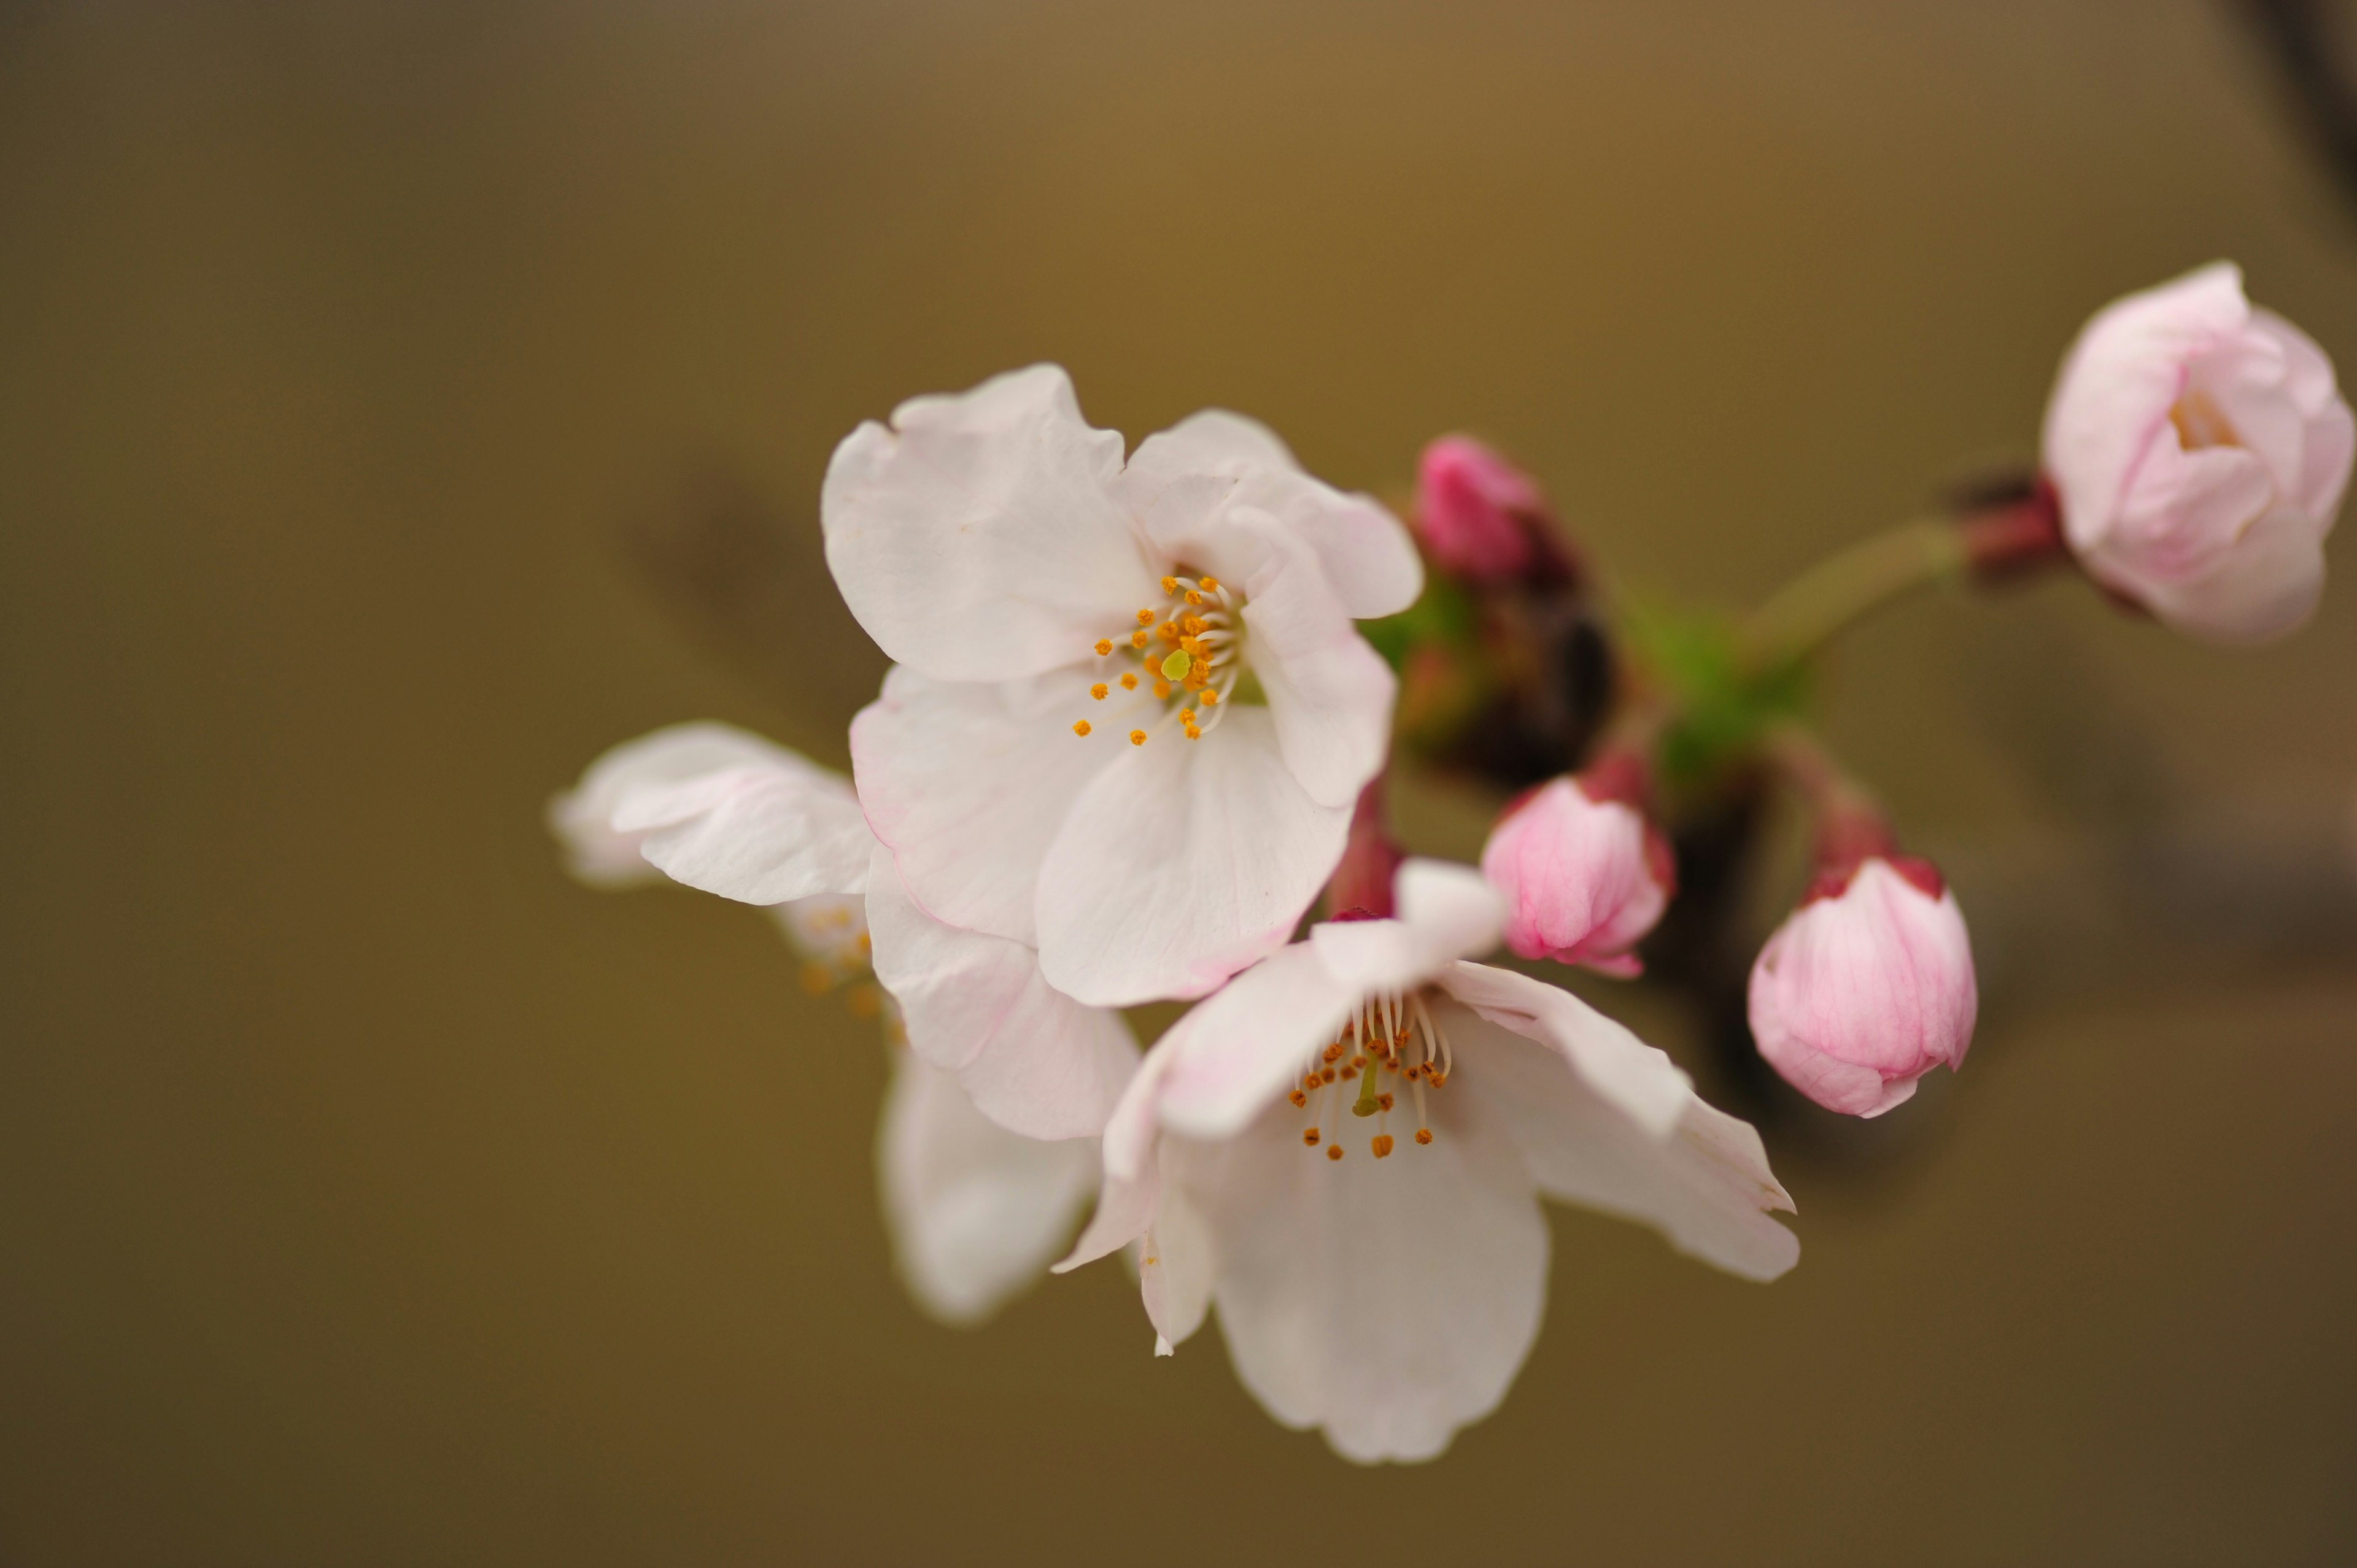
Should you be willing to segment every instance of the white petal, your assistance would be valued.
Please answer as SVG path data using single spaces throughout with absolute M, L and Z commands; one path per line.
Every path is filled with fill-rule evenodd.
M 1035 887 L 1040 863 L 1076 797 L 1091 779 L 1130 751 L 1121 734 L 1154 705 L 1149 693 L 1121 693 L 1097 703 L 1087 696 L 1092 672 L 1084 666 L 1019 682 L 980 684 L 936 681 L 902 666 L 888 672 L 881 695 L 854 719 L 850 739 L 860 800 L 876 834 L 890 846 L 909 889 L 928 911 L 949 923 L 1027 942 L 1036 941 Z M 1087 738 L 1073 734 L 1071 722 L 1086 716 L 1096 728 Z
M 1281 950 L 1236 977 L 1173 1025 L 1156 1047 L 1168 1059 L 1161 1081 L 1158 1112 L 1163 1126 L 1199 1138 L 1230 1137 L 1250 1123 L 1340 1030 L 1362 993 L 1337 980 L 1308 944 L 1296 944 Z
M 1659 1049 L 1646 1045 L 1622 1026 L 1564 990 L 1516 972 L 1460 961 L 1439 979 L 1440 989 L 1490 1022 L 1545 1047 L 1574 1069 L 1587 1088 L 1653 1137 L 1665 1137 L 1694 1102 L 1690 1079 Z
M 1197 741 L 1167 727 L 1091 779 L 1073 803 L 1039 870 L 1038 927 L 1042 966 L 1051 983 L 1081 999 L 1108 1006 L 1201 995 L 1284 942 L 1340 859 L 1351 805 L 1319 805 L 1303 793 L 1279 752 L 1273 723 L 1265 710 L 1239 706 Z
M 1296 1119 L 1284 1106 L 1228 1144 L 1189 1146 L 1171 1177 L 1200 1201 L 1218 1246 L 1217 1310 L 1241 1380 L 1281 1423 L 1319 1427 L 1340 1455 L 1361 1462 L 1426 1459 L 1443 1451 L 1456 1429 L 1490 1412 L 1504 1395 L 1537 1333 L 1546 1285 L 1547 1232 L 1513 1143 L 1478 1103 L 1450 1087 L 1436 1098 L 1437 1142 L 1375 1161 L 1361 1144 L 1337 1163 L 1300 1145 Z
M 1340 493 L 1303 472 L 1281 439 L 1259 422 L 1226 411 L 1209 410 L 1143 442 L 1123 475 L 1122 489 L 1135 514 L 1165 555 L 1186 561 L 1228 509 L 1246 506 L 1267 514 L 1306 542 L 1322 564 L 1324 575 L 1350 616 L 1364 618 L 1394 614 L 1415 601 L 1422 587 L 1422 565 L 1404 526 L 1370 496 Z
M 623 794 L 642 786 L 672 784 L 747 765 L 770 765 L 824 772 L 802 757 L 747 731 L 715 722 L 694 722 L 668 726 L 610 748 L 591 763 L 575 788 L 552 798 L 547 808 L 547 824 L 567 849 L 571 874 L 587 884 L 618 886 L 661 881 L 662 875 L 640 854 L 641 834 L 617 832 L 611 821 Z
M 1796 1262 L 1800 1247 L 1794 1234 L 1767 1216 L 1770 1209 L 1792 1210 L 1792 1202 L 1770 1172 L 1755 1130 L 1690 1095 L 1672 1131 L 1665 1137 L 1637 1123 L 1553 1051 L 1446 1003 L 1437 1012 L 1460 1064 L 1438 1099 L 1464 1095 L 1480 1100 L 1512 1133 L 1540 1188 L 1551 1197 L 1653 1226 L 1682 1251 L 1748 1279 L 1773 1280 Z
M 2136 594 L 2170 624 L 2224 644 L 2259 644 L 2280 639 L 2301 627 L 2314 612 L 2323 590 L 2325 564 L 2318 522 L 2286 507 L 2260 516 L 2245 529 L 2229 554 L 2206 575 L 2183 583 L 2141 585 Z
M 1212 1237 L 1203 1218 L 1182 1191 L 1167 1188 L 1153 1225 L 1145 1235 L 1139 1269 L 1142 1299 L 1157 1336 L 1157 1356 L 1169 1354 L 1172 1347 L 1186 1341 L 1200 1327 L 1208 1311 L 1214 1279 L 1216 1255 Z
M 1395 877 L 1397 918 L 1329 922 L 1313 928 L 1309 940 L 1329 971 L 1360 995 L 1409 989 L 1431 980 L 1462 958 L 1495 948 L 1503 918 L 1503 899 L 1483 876 L 1467 867 L 1419 857 L 1404 863 Z
M 1103 1180 L 1093 1216 L 1069 1254 L 1053 1267 L 1053 1273 L 1065 1273 L 1115 1251 L 1141 1237 L 1154 1222 L 1163 1194 L 1158 1155 L 1161 1139 L 1157 1115 L 1159 1081 L 1171 1058 L 1158 1047 L 1148 1053 L 1107 1121 L 1103 1144 Z
M 1244 658 L 1265 692 L 1288 765 L 1311 798 L 1323 804 L 1349 804 L 1384 765 L 1397 682 L 1391 671 L 1355 629 L 1306 542 L 1247 517 L 1236 532 L 1266 531 L 1269 546 L 1263 564 L 1243 581 L 1246 595 Z
M 911 1050 L 933 1065 L 953 1072 L 982 1112 L 1011 1130 L 1036 1138 L 1091 1137 L 1102 1130 L 1136 1062 L 1136 1047 L 1118 1015 L 1080 1004 L 1046 983 L 1032 950 L 1017 942 L 955 928 L 931 918 L 909 897 L 887 853 L 879 849 L 867 883 L 867 911 L 877 978 L 899 1005 Z
M 617 833 L 637 836 L 643 859 L 678 882 L 739 901 L 766 906 L 823 894 L 859 892 L 875 842 L 848 781 L 779 747 L 770 756 L 666 782 L 642 779 L 619 791 L 610 823 Z
M 877 1158 L 886 1217 L 900 1273 L 920 1305 L 945 1323 L 977 1323 L 1045 1273 L 1098 1181 L 1094 1145 L 1086 1139 L 1046 1141 L 1020 1137 L 980 1114 L 952 1075 L 899 1050 L 879 1131 Z
M 1062 369 L 1041 365 L 996 377 L 965 393 L 913 398 L 894 411 L 891 428 L 869 421 L 841 444 L 830 463 L 821 496 L 826 557 L 844 598 L 860 623 L 892 659 L 946 680 L 1001 680 L 1033 675 L 1071 661 L 1097 639 L 1125 631 L 1131 612 L 1157 597 L 1139 540 L 1114 490 L 1122 465 L 1122 437 L 1086 425 Z

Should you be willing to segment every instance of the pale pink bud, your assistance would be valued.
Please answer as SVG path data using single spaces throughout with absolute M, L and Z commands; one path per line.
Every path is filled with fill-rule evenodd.
M 2288 634 L 2312 613 L 2323 585 L 2322 542 L 2335 522 L 2357 449 L 2357 426 L 2323 350 L 2290 323 L 2246 302 L 2238 267 L 2222 262 L 2111 305 L 2091 320 L 2066 358 L 2046 414 L 2043 462 L 2061 497 L 2063 527 L 2071 546 L 2091 576 L 2183 631 L 2215 641 L 2256 642 Z
M 1516 576 L 1531 567 L 1538 553 L 1525 520 L 1544 515 L 1544 500 L 1534 481 L 1494 451 L 1468 436 L 1451 435 L 1437 439 L 1426 447 L 1419 464 L 1416 528 L 1437 564 L 1448 573 L 1475 582 Z
M 1844 873 L 1826 872 L 1761 950 L 1750 975 L 1749 1003 L 1751 1029 L 1761 1054 L 1789 1083 L 1828 1109 L 1862 1117 L 1878 1116 L 1912 1096 L 1918 1078 L 1943 1061 L 1954 1070 L 1966 1056 L 1976 1015 L 1976 983 L 1966 929 L 1956 901 L 1929 861 L 1874 854 Z
M 1529 793 L 1501 819 L 1483 851 L 1480 869 L 1508 901 L 1504 940 L 1522 958 L 1550 958 L 1626 978 L 1642 971 L 1631 950 L 1657 923 L 1674 891 L 1674 864 L 1668 844 L 1648 822 L 1636 802 L 1642 778 L 1631 760 L 1620 757 L 1577 778 L 1560 778 Z

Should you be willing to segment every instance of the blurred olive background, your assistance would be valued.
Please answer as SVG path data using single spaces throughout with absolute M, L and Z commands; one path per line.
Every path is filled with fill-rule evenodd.
M 2061 581 L 1990 603 L 1937 596 L 1866 627 L 1829 671 L 1828 732 L 1953 875 L 1984 952 L 1986 1021 L 1968 1070 L 1871 1129 L 1789 1115 L 1770 1125 L 1805 1254 L 1772 1288 L 1723 1279 L 1620 1224 L 1559 1213 L 1549 1324 L 1507 1404 L 1430 1467 L 1361 1472 L 1268 1421 L 1236 1385 L 1214 1331 L 1158 1363 L 1131 1283 L 1111 1264 L 1045 1284 L 979 1333 L 932 1326 L 892 1278 L 870 1164 L 884 1061 L 871 1025 L 805 994 L 767 921 L 694 894 L 592 895 L 561 875 L 539 812 L 598 749 L 667 721 L 723 716 L 839 761 L 843 724 L 881 673 L 819 564 L 814 499 L 832 444 L 899 399 L 1045 358 L 1071 366 L 1092 419 L 1137 437 L 1207 403 L 1263 416 L 1336 483 L 1396 489 L 1427 437 L 1469 427 L 1527 460 L 1627 585 L 1657 596 L 1739 605 L 1984 460 L 2026 457 L 2066 338 L 2101 302 L 2220 255 L 2357 371 L 2357 220 L 2235 8 L 2181 3 L 1779 4 L 847 3 L 14 5 L 0 9 L 0 791 L 11 829 L 0 1064 L 0 1558 L 11 1563 L 2323 1563 L 2357 1560 L 2357 969 L 2346 833 L 2357 777 L 2357 601 L 2344 582 L 2304 636 L 2260 654 L 2184 645 Z M 1483 805 L 1434 789 L 1410 805 L 1429 848 L 1477 845 Z M 1636 996 L 1631 1014 L 1691 1060 L 1675 1009 Z

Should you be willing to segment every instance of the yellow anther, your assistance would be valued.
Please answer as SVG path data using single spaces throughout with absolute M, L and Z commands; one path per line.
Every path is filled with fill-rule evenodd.
M 1084 737 L 1091 734 L 1092 726 L 1089 721 L 1083 719 L 1075 722 L 1071 726 L 1074 734 L 1079 736 Z
M 1176 623 L 1166 621 L 1156 628 L 1157 633 L 1164 641 L 1174 644 L 1179 642 L 1182 635 Z
M 1109 655 L 1112 651 L 1113 644 L 1109 639 L 1100 639 L 1094 646 L 1094 650 L 1100 656 Z
M 1201 617 L 1189 616 L 1184 618 L 1183 625 L 1186 631 L 1191 634 L 1199 635 L 1208 629 L 1208 623 Z
M 1431 1086 L 1437 1090 L 1444 1086 L 1448 1075 L 1445 1072 L 1427 1069 L 1426 1078 Z
M 1344 1048 L 1339 1041 L 1328 1044 L 1322 1054 L 1323 1060 L 1329 1063 L 1339 1060 Z
M 1358 1069 L 1353 1066 L 1345 1065 L 1340 1071 L 1340 1077 L 1342 1081 L 1349 1081 L 1354 1079 L 1358 1077 Z
M 1119 678 L 1119 682 L 1125 690 L 1134 691 L 1138 683 L 1138 678 L 1135 672 L 1125 672 Z
M 1394 1139 L 1389 1134 L 1377 1134 L 1371 1140 L 1371 1148 L 1373 1157 L 1380 1159 L 1386 1157 L 1393 1152 Z
M 1217 591 L 1219 585 L 1217 580 L 1209 576 L 1199 578 L 1198 585 L 1201 590 L 1208 593 Z
M 1178 587 L 1178 580 L 1174 576 L 1165 575 L 1160 580 L 1160 586 L 1167 595 L 1175 592 Z
M 1386 1092 L 1378 1096 L 1378 1103 L 1381 1111 L 1389 1112 L 1394 1108 L 1394 1099 L 1393 1094 Z
M 1203 602 L 1201 594 L 1190 589 L 1184 596 L 1185 602 L 1189 605 L 1200 605 Z
M 1335 1081 L 1336 1072 L 1333 1068 L 1328 1067 L 1320 1070 L 1319 1077 L 1322 1083 L 1330 1084 Z
M 1296 1090 L 1290 1092 L 1288 1097 L 1292 1104 L 1298 1108 L 1305 1107 L 1307 1102 L 1307 1095 L 1303 1090 Z
M 1179 715 L 1179 719 L 1182 725 L 1192 727 L 1196 722 L 1196 714 L 1190 709 L 1181 709 Z
M 1141 630 L 1132 634 L 1130 640 L 1131 646 L 1136 650 L 1146 649 L 1148 639 L 1147 632 Z
M 1190 667 L 1190 678 L 1199 681 L 1207 680 L 1211 670 L 1208 661 L 1199 656 L 1194 659 Z
M 1103 682 L 1091 685 L 1090 693 L 1092 699 L 1102 701 L 1109 695 L 1109 687 Z
M 1135 729 L 1130 732 L 1129 738 L 1133 746 L 1143 746 L 1146 739 L 1146 732 L 1142 729 Z
M 1339 1161 L 1344 1156 L 1344 1149 L 1340 1145 L 1329 1145 L 1327 1149 L 1327 1156 L 1329 1161 Z
M 1215 690 L 1205 690 L 1201 695 L 1201 703 L 1203 706 L 1208 707 L 1216 706 L 1220 701 L 1220 693 Z
M 1155 683 L 1153 689 L 1155 697 L 1158 700 L 1166 699 L 1170 695 L 1171 686 L 1168 682 L 1157 680 Z
M 1420 1145 L 1429 1145 L 1433 1140 L 1433 1135 L 1428 1128 L 1418 1128 L 1415 1135 L 1415 1140 Z
M 1303 1130 L 1302 1137 L 1305 1146 L 1316 1146 L 1319 1141 L 1319 1133 L 1318 1129 L 1313 1127 Z
M 1155 618 L 1154 612 L 1149 608 L 1142 608 L 1135 612 L 1138 626 L 1145 627 L 1153 624 Z

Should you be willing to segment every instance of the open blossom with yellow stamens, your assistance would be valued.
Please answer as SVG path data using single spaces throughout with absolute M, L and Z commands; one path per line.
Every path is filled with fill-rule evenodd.
M 1470 869 L 1411 859 L 1397 873 L 1397 918 L 1337 919 L 1245 972 L 1187 1015 L 1152 1048 L 1106 1127 L 1104 1180 L 1096 1216 L 1060 1273 L 1140 1240 L 1142 1294 L 1162 1353 L 1190 1336 L 1215 1303 L 1238 1376 L 1286 1425 L 1320 1428 L 1339 1453 L 1362 1462 L 1428 1458 L 1501 1401 L 1534 1338 L 1544 1302 L 1549 1238 L 1536 1198 L 1546 1196 L 1654 1226 L 1680 1251 L 1751 1280 L 1776 1278 L 1797 1261 L 1798 1242 L 1769 1212 L 1792 1208 L 1751 1127 L 1703 1103 L 1667 1058 L 1563 990 L 1465 959 L 1497 944 L 1504 907 Z
M 1274 434 L 1233 413 L 1200 413 L 1124 455 L 1122 437 L 1086 425 L 1063 371 L 1045 365 L 998 377 L 964 394 L 919 398 L 847 437 L 831 463 L 821 501 L 828 559 L 847 605 L 898 666 L 852 730 L 855 773 L 866 816 L 916 902 L 940 921 L 1034 946 L 1051 984 L 1102 1006 L 1202 994 L 1286 940 L 1338 860 L 1354 800 L 1383 765 L 1396 682 L 1352 623 L 1405 608 L 1419 592 L 1422 571 L 1404 528 L 1373 500 L 1335 491 L 1303 472 Z

